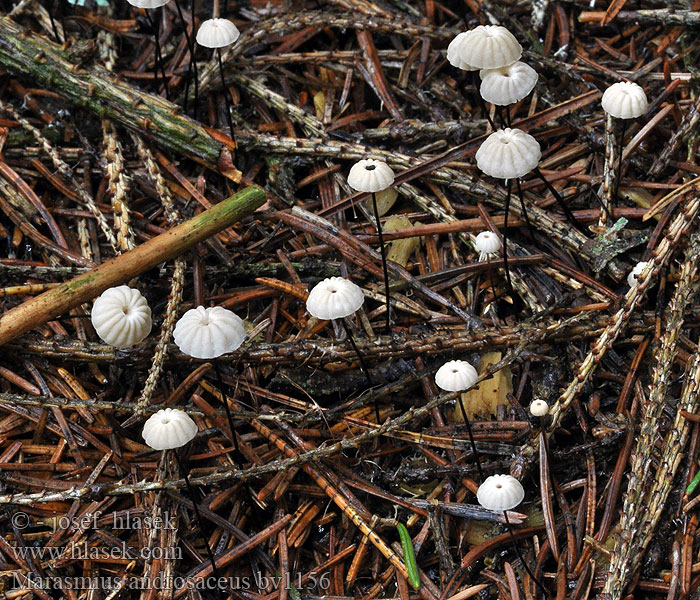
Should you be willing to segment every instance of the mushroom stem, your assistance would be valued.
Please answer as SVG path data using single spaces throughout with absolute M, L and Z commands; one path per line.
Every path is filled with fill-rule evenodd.
M 165 90 L 166 98 L 169 99 L 169 91 L 167 77 L 165 72 L 164 63 L 161 52 L 159 36 L 159 19 L 157 18 L 154 20 L 151 16 L 149 11 L 145 10 L 146 16 L 154 36 L 155 48 L 154 75 L 154 82 L 157 86 L 158 74 L 159 68 L 161 72 L 162 82 Z
M 220 48 L 216 48 L 219 68 L 225 103 L 226 114 L 231 135 L 231 139 L 235 142 L 235 138 L 233 125 L 231 115 L 231 108 L 229 95 L 230 93 L 226 85 L 224 77 L 223 65 L 222 61 L 221 52 Z
M 485 478 L 483 470 L 480 461 L 480 456 L 476 447 L 471 425 L 464 406 L 462 398 L 462 392 L 460 392 L 458 397 L 461 410 L 464 421 L 467 428 L 470 444 L 474 455 L 474 459 L 479 475 L 479 483 L 483 482 Z
M 536 585 L 542 592 L 545 596 L 545 598 L 550 597 L 547 591 L 534 574 L 528 564 L 524 559 L 520 552 L 513 533 L 511 524 L 506 511 L 504 510 L 503 512 L 505 523 L 509 533 L 513 547 L 521 563 Z
M 194 116 L 196 119 L 197 106 L 198 84 L 198 74 L 196 62 L 194 59 L 194 0 L 192 7 L 192 18 L 193 30 L 192 35 L 189 34 L 188 27 L 186 22 L 178 0 L 175 0 L 175 4 L 179 18 L 182 24 L 183 29 L 190 57 L 189 60 L 187 73 L 185 81 L 185 88 L 183 104 L 183 109 L 186 114 L 191 76 L 194 72 L 195 103 L 194 106 Z
M 365 362 L 357 346 L 351 331 L 344 318 L 339 319 L 352 346 L 359 360 L 361 369 L 366 379 L 369 386 L 373 387 L 374 385 Z M 375 414 L 378 423 L 381 423 L 378 402 L 376 398 L 374 402 Z
M 188 471 L 184 466 L 181 458 L 176 448 L 173 452 L 175 456 L 178 467 L 185 481 L 186 486 L 189 498 L 192 503 L 196 522 L 199 528 L 200 537 L 206 549 L 208 559 L 212 566 L 212 575 L 215 581 L 219 580 L 218 570 L 215 561 L 213 553 L 209 544 L 208 540 L 204 534 L 201 515 L 199 511 L 198 504 L 196 500 L 194 489 L 189 479 Z M 224 598 L 220 588 L 217 588 L 219 597 Z
M 562 209 L 567 219 L 578 229 L 585 235 L 586 231 L 584 227 L 576 218 L 564 201 L 560 194 L 546 178 L 537 166 L 532 170 L 541 180 L 555 199 Z
M 507 178 L 506 183 L 507 193 L 504 208 L 504 218 L 503 241 L 503 259 L 504 271 L 506 276 L 506 280 L 510 290 L 514 289 L 513 288 L 508 263 L 508 249 L 507 245 L 508 241 L 508 221 L 511 198 L 511 180 Z
M 519 178 L 515 178 L 518 195 L 520 202 L 522 214 L 526 223 L 529 232 L 533 242 L 536 247 L 540 248 L 534 233 L 534 229 L 530 221 L 529 217 L 524 201 L 520 180 Z
M 382 229 L 376 199 L 376 193 L 372 191 L 372 198 L 373 210 L 376 223 L 376 227 L 379 240 L 382 263 L 386 304 L 386 330 L 389 334 L 391 330 L 390 313 L 390 295 L 388 271 L 386 260 L 386 255 Z
M 239 445 L 238 439 L 233 422 L 233 420 L 227 398 L 222 389 L 221 397 L 224 405 L 231 434 L 231 438 L 236 452 L 238 455 L 242 456 Z M 214 362 L 214 369 L 216 373 L 217 381 L 221 383 L 222 387 L 225 385 L 221 371 L 218 362 Z
M 56 42 L 60 44 L 61 43 L 61 39 L 59 35 L 56 23 L 54 19 L 53 12 L 53 6 L 46 12 L 48 12 L 50 22 Z M 59 11 L 61 11 L 60 1 L 59 3 Z
M 475 95 L 477 103 L 484 115 L 487 120 L 493 131 L 496 131 L 497 129 L 492 118 L 491 117 L 485 102 L 482 97 L 479 91 L 479 84 L 478 71 L 471 71 L 470 75 L 472 84 L 475 88 Z
M 621 169 L 622 165 L 623 148 L 625 135 L 627 126 L 627 120 L 622 119 L 622 128 L 619 140 L 618 147 L 618 166 L 616 174 L 615 184 L 615 188 L 613 198 L 617 198 L 619 187 L 622 177 L 622 173 Z

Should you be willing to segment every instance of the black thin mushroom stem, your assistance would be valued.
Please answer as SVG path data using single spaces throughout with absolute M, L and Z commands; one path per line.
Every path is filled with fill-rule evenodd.
M 373 209 L 379 241 L 382 264 L 384 282 L 386 306 L 386 330 L 388 334 L 391 330 L 390 295 L 390 291 L 388 271 L 386 259 L 386 253 L 383 235 L 376 199 L 376 192 L 372 192 L 372 197 Z
M 369 370 L 359 349 L 357 346 L 350 328 L 343 317 L 338 321 L 340 321 L 345 331 L 346 335 L 358 358 L 361 370 L 365 377 L 370 388 L 374 387 L 373 381 L 370 375 Z M 378 425 L 381 421 L 378 401 L 375 397 L 374 404 L 375 415 Z
M 618 144 L 618 162 L 617 175 L 615 183 L 615 188 L 613 197 L 617 198 L 619 190 L 620 183 L 622 178 L 622 164 L 623 152 L 624 138 L 626 133 L 627 125 L 627 120 L 623 118 L 622 122 L 622 126 Z
M 208 559 L 212 566 L 212 575 L 215 581 L 219 581 L 219 576 L 213 553 L 209 541 L 204 533 L 202 522 L 203 522 L 196 499 L 194 488 L 191 483 L 189 477 L 188 469 L 186 469 L 179 454 L 178 449 L 174 449 L 173 452 L 175 456 L 178 467 L 184 478 L 189 498 L 193 505 L 193 509 L 196 521 L 199 529 L 200 537 L 206 549 Z M 220 588 L 216 587 L 219 598 L 225 598 L 225 596 Z
M 506 276 L 506 280 L 510 290 L 513 290 L 508 261 L 508 222 L 511 198 L 511 179 L 506 179 L 506 198 L 504 208 L 504 218 L 503 241 L 503 259 L 504 271 Z M 518 188 L 520 190 L 519 185 Z
M 229 127 L 231 139 L 235 142 L 235 137 L 231 113 L 231 104 L 230 91 L 226 84 L 224 73 L 221 49 L 235 43 L 240 38 L 240 32 L 232 21 L 214 16 L 213 18 L 205 20 L 199 27 L 196 37 L 196 41 L 201 45 L 208 48 L 216 50 L 217 59 L 225 104 L 227 122 Z M 215 3 L 214 14 L 218 13 L 218 3 Z
M 222 401 L 224 405 L 231 434 L 232 441 L 235 449 L 238 455 L 243 456 L 240 450 L 238 439 L 233 422 L 232 416 L 226 395 L 223 389 L 224 383 L 223 376 L 218 362 L 214 362 L 214 369 L 216 373 L 217 381 L 220 382 L 222 387 L 221 394 Z
M 545 596 L 545 597 L 549 597 L 549 593 L 540 582 L 531 569 L 527 562 L 522 555 L 517 544 L 516 539 L 512 530 L 512 526 L 508 517 L 507 510 L 504 510 L 503 513 L 506 526 L 510 536 L 513 547 L 521 563 L 529 575 L 536 585 Z
M 436 385 L 442 390 L 449 392 L 458 392 L 458 401 L 468 434 L 470 444 L 479 476 L 479 483 L 483 482 L 485 478 L 481 463 L 480 456 L 475 441 L 470 421 L 464 406 L 462 397 L 462 393 L 475 385 L 478 380 L 478 374 L 472 365 L 465 361 L 459 360 L 447 362 L 440 367 L 436 373 L 435 378 Z
M 219 69 L 225 102 L 226 114 L 232 140 L 235 142 L 235 137 L 231 113 L 231 108 L 230 91 L 227 87 L 225 82 L 222 58 L 221 53 L 221 48 L 216 48 Z
M 155 48 L 154 75 L 154 81 L 157 87 L 158 76 L 158 72 L 160 69 L 163 85 L 165 90 L 166 98 L 169 99 L 170 97 L 167 77 L 165 72 L 164 63 L 162 56 L 159 35 L 159 18 L 154 19 L 152 18 L 148 9 L 144 9 L 150 27 L 154 36 Z
M 348 174 L 348 185 L 353 189 L 360 192 L 371 193 L 374 219 L 379 241 L 383 275 L 386 310 L 386 332 L 391 333 L 391 320 L 390 287 L 385 247 L 382 227 L 375 193 L 385 191 L 394 183 L 394 175 L 392 170 L 383 160 L 364 159 L 355 163 Z
M 309 293 L 306 302 L 306 308 L 310 315 L 320 320 L 340 321 L 355 353 L 359 360 L 361 369 L 370 387 L 374 385 L 365 361 L 356 344 L 351 331 L 344 319 L 354 314 L 360 309 L 364 302 L 364 294 L 361 288 L 348 279 L 341 277 L 332 277 L 323 280 L 314 286 Z M 381 423 L 378 402 L 375 398 L 375 413 L 378 423 Z
M 532 571 L 522 555 L 516 541 L 507 512 L 517 507 L 524 499 L 524 490 L 519 481 L 510 475 L 497 474 L 491 476 L 482 482 L 477 491 L 477 499 L 480 505 L 489 510 L 503 512 L 504 520 L 514 549 L 522 565 L 540 590 L 544 593 L 546 598 L 550 595 Z
M 194 44 L 195 4 L 195 0 L 192 0 L 192 6 L 191 15 L 193 31 L 191 36 L 188 30 L 188 26 L 186 22 L 180 5 L 178 0 L 174 0 L 178 15 L 182 25 L 189 54 L 190 55 L 185 83 L 185 89 L 183 103 L 183 111 L 187 113 L 187 108 L 190 82 L 192 74 L 194 79 L 195 96 L 194 105 L 194 115 L 196 119 L 197 107 L 198 85 L 198 71 L 196 63 L 194 59 Z
M 189 473 L 179 454 L 179 449 L 187 446 L 196 436 L 198 429 L 196 424 L 182 409 L 172 409 L 168 408 L 157 412 L 150 417 L 143 426 L 142 436 L 147 445 L 155 450 L 162 450 L 163 461 L 167 460 L 168 451 L 172 451 L 179 470 L 185 480 L 186 488 L 186 493 L 193 505 L 194 514 L 200 537 L 206 549 L 208 558 L 212 566 L 212 573 L 215 579 L 218 580 L 218 572 L 212 551 L 203 529 L 203 522 L 199 509 L 195 491 L 189 479 Z M 223 598 L 219 588 L 219 597 Z

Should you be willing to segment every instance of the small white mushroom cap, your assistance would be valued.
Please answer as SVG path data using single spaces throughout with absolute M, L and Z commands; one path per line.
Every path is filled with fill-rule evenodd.
M 462 45 L 466 40 L 468 44 L 468 38 L 467 36 L 469 32 L 462 32 L 453 39 L 448 46 L 447 53 L 447 60 L 455 67 L 465 71 L 474 71 L 479 69 L 465 62 L 462 58 L 463 55 L 467 54 L 468 50 L 462 48 Z
M 633 287 L 638 281 L 638 279 L 642 272 L 646 267 L 648 263 L 647 261 L 642 261 L 637 263 L 627 277 L 628 286 Z
M 499 252 L 501 248 L 501 242 L 498 236 L 494 232 L 488 231 L 483 231 L 476 236 L 475 245 L 478 252 L 482 254 L 495 254 Z
M 485 25 L 477 27 L 457 36 L 448 47 L 448 59 L 452 65 L 465 70 L 484 69 L 494 69 L 509 65 L 519 60 L 522 53 L 522 48 L 512 33 L 502 26 Z M 466 69 L 462 65 L 471 66 L 471 69 Z
M 151 310 L 146 300 L 137 289 L 123 285 L 105 290 L 94 302 L 91 314 L 91 321 L 98 335 L 104 342 L 113 346 L 123 348 L 132 346 L 139 343 L 148 336 L 152 327 Z
M 648 107 L 648 101 L 645 92 L 638 84 L 630 82 L 619 82 L 612 85 L 606 89 L 603 95 L 601 103 L 605 112 L 616 118 L 625 119 L 633 119 L 638 117 L 644 113 Z
M 148 446 L 156 450 L 167 450 L 182 447 L 194 438 L 198 431 L 196 423 L 183 411 L 178 409 L 166 408 L 152 415 L 143 426 L 142 436 Z
M 488 510 L 497 511 L 503 511 L 510 510 L 518 506 L 522 501 L 524 497 L 524 489 L 518 480 L 509 475 L 499 474 L 487 477 L 477 490 L 477 499 L 480 505 Z
M 199 45 L 209 48 L 222 48 L 230 45 L 237 41 L 240 36 L 240 32 L 236 26 L 229 19 L 214 18 L 203 21 L 196 34 L 196 40 Z
M 529 409 L 531 414 L 536 417 L 542 417 L 548 414 L 549 410 L 549 406 L 546 401 L 540 400 L 535 400 L 531 402 Z
M 503 106 L 512 104 L 526 97 L 534 88 L 538 79 L 538 74 L 533 68 L 522 62 L 518 61 L 510 65 L 496 69 L 480 70 L 481 80 L 480 93 L 483 99 L 493 104 Z
M 319 319 L 328 320 L 343 318 L 354 314 L 362 305 L 364 301 L 364 294 L 361 288 L 349 280 L 341 277 L 331 277 L 319 282 L 310 292 L 306 302 L 307 311 L 313 316 Z
M 137 8 L 149 9 L 153 9 L 158 8 L 167 4 L 171 0 L 127 0 L 129 4 Z
M 394 174 L 391 168 L 383 161 L 372 159 L 363 159 L 354 164 L 349 173 L 347 180 L 350 187 L 359 192 L 379 192 L 391 186 L 394 181 Z
M 510 179 L 523 176 L 537 167 L 541 156 L 541 152 L 539 144 L 535 138 L 519 129 L 506 128 L 492 133 L 481 145 L 476 153 L 477 166 L 484 173 L 493 177 L 504 179 Z
M 470 363 L 460 360 L 454 360 L 446 363 L 441 366 L 436 373 L 435 378 L 435 382 L 438 387 L 445 391 L 454 392 L 467 390 L 477 382 L 478 378 L 478 374 L 476 370 Z
M 180 350 L 185 354 L 194 358 L 211 359 L 233 351 L 240 347 L 246 336 L 246 332 L 242 319 L 232 312 L 222 307 L 211 307 L 207 308 L 200 306 L 186 312 L 176 323 L 173 334 L 174 341 Z

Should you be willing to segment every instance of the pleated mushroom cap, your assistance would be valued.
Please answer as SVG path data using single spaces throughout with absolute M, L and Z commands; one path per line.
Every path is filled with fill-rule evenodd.
M 460 360 L 454 360 L 446 363 L 441 366 L 436 373 L 435 378 L 435 382 L 438 387 L 445 391 L 454 392 L 467 390 L 477 382 L 478 378 L 478 374 L 476 370 L 470 363 Z
M 361 288 L 352 282 L 342 277 L 331 277 L 319 282 L 310 292 L 306 302 L 307 311 L 313 316 L 322 320 L 329 320 L 343 318 L 354 314 L 362 305 L 364 301 L 364 295 Z
M 129 4 L 137 8 L 149 9 L 153 9 L 158 8 L 167 4 L 171 0 L 127 0 Z
M 493 133 L 481 144 L 476 153 L 477 166 L 482 172 L 493 177 L 504 179 L 510 179 L 520 177 L 533 170 L 538 165 L 541 155 L 540 146 L 536 139 L 530 135 L 518 129 L 507 128 Z
M 138 290 L 122 285 L 104 291 L 94 302 L 91 313 L 91 321 L 98 335 L 104 342 L 113 346 L 123 348 L 132 346 L 139 343 L 149 335 L 152 326 L 151 311 L 146 300 Z
M 182 447 L 194 438 L 198 431 L 196 423 L 183 411 L 178 409 L 166 408 L 152 415 L 143 426 L 142 436 L 148 446 L 155 450 L 167 450 Z
M 467 70 L 482 69 L 494 69 L 509 65 L 519 60 L 522 53 L 522 47 L 512 33 L 502 26 L 485 25 L 477 27 L 457 36 L 450 45 L 452 50 L 448 47 L 448 60 L 454 65 L 464 69 L 463 65 L 472 66 Z
M 546 401 L 540 400 L 535 400 L 530 403 L 529 409 L 531 414 L 536 417 L 542 417 L 548 414 L 549 410 L 549 406 Z
M 616 118 L 625 119 L 631 119 L 636 118 L 643 114 L 648 109 L 648 101 L 645 92 L 638 84 L 629 82 L 619 82 L 612 85 L 606 89 L 601 100 L 602 106 L 605 112 Z
M 455 67 L 465 71 L 474 71 L 479 69 L 471 65 L 464 61 L 462 57 L 468 53 L 468 49 L 461 47 L 465 42 L 468 44 L 467 32 L 462 32 L 453 39 L 448 46 L 447 53 L 447 60 Z
M 240 347 L 246 336 L 246 332 L 242 319 L 232 312 L 222 307 L 213 307 L 207 308 L 200 306 L 186 312 L 176 323 L 173 334 L 175 343 L 183 353 L 195 358 L 206 359 L 214 358 L 233 351 Z
M 503 106 L 512 104 L 526 97 L 533 90 L 538 79 L 538 74 L 533 68 L 522 62 L 518 61 L 510 65 L 496 69 L 480 70 L 481 80 L 480 93 L 483 99 L 493 104 Z
M 648 264 L 648 261 L 642 261 L 637 263 L 627 277 L 628 286 L 633 287 L 637 282 L 639 277 Z
M 349 173 L 347 180 L 350 187 L 359 192 L 379 192 L 384 190 L 392 185 L 394 181 L 394 174 L 391 168 L 383 161 L 372 159 L 363 159 L 354 164 Z
M 475 245 L 478 252 L 485 254 L 495 254 L 499 252 L 501 248 L 501 242 L 498 236 L 494 233 L 490 231 L 483 231 L 476 236 Z
M 229 19 L 215 18 L 203 21 L 196 34 L 196 40 L 199 45 L 209 48 L 222 48 L 230 45 L 237 41 L 240 36 L 240 31 Z
M 510 510 L 518 506 L 522 501 L 524 497 L 524 491 L 523 487 L 518 480 L 509 475 L 496 474 L 488 477 L 484 481 L 479 487 L 477 491 L 477 499 L 480 505 L 488 510 L 497 511 L 503 511 Z

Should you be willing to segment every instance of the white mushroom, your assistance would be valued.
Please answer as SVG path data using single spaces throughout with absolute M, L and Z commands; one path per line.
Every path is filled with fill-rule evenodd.
M 146 300 L 138 290 L 124 285 L 105 290 L 94 302 L 91 314 L 91 321 L 98 335 L 105 343 L 122 348 L 132 346 L 139 343 L 149 335 L 152 326 L 151 311 Z
M 502 246 L 500 239 L 494 232 L 488 231 L 483 231 L 476 236 L 475 243 L 476 250 L 479 252 L 479 261 L 487 260 L 497 256 Z
M 507 128 L 493 133 L 481 144 L 476 153 L 477 166 L 484 173 L 493 177 L 504 179 L 513 179 L 523 176 L 537 167 L 541 156 L 540 146 L 536 139 L 530 135 L 518 129 Z
M 502 26 L 484 25 L 460 34 L 453 40 L 448 48 L 448 59 L 450 63 L 464 70 L 491 69 L 507 66 L 519 60 L 522 53 L 522 48 L 512 33 Z
M 208 48 L 223 48 L 236 42 L 240 36 L 240 32 L 234 23 L 227 19 L 217 18 L 212 18 L 202 22 L 196 34 L 196 40 L 199 45 Z
M 481 80 L 480 93 L 483 99 L 493 104 L 503 106 L 513 104 L 526 97 L 534 88 L 538 79 L 538 74 L 533 68 L 522 62 L 518 61 L 510 65 L 495 69 L 481 70 L 480 74 Z
M 350 187 L 359 192 L 379 192 L 391 186 L 394 181 L 394 174 L 391 168 L 383 161 L 371 159 L 363 159 L 354 164 L 349 173 L 347 180 Z
M 167 4 L 171 0 L 127 0 L 129 4 L 137 8 L 148 9 L 153 9 L 158 8 Z
M 167 450 L 182 447 L 196 436 L 198 429 L 196 423 L 183 411 L 178 409 L 166 408 L 152 415 L 143 426 L 142 436 L 148 446 L 156 450 Z
M 621 119 L 633 119 L 642 115 L 648 109 L 648 101 L 645 92 L 638 84 L 630 82 L 619 82 L 612 85 L 605 90 L 601 101 L 604 111 L 613 117 Z
M 200 306 L 186 312 L 176 323 L 173 334 L 174 340 L 181 351 L 191 357 L 203 359 L 211 359 L 233 351 L 240 347 L 246 336 L 246 332 L 242 319 L 232 312 L 222 307 L 213 307 L 207 308 Z
M 505 511 L 510 510 L 518 506 L 522 501 L 524 497 L 524 490 L 519 481 L 510 475 L 497 474 L 487 477 L 479 487 L 477 491 L 477 499 L 480 505 L 488 510 L 497 511 Z
M 364 301 L 364 294 L 361 288 L 352 282 L 342 277 L 331 277 L 319 282 L 310 292 L 306 302 L 306 306 L 309 313 L 318 319 L 327 320 L 340 319 L 354 314 L 362 305 Z
M 549 410 L 549 406 L 546 401 L 540 400 L 535 400 L 530 403 L 529 409 L 531 414 L 536 417 L 543 417 L 548 414 Z
M 633 287 L 638 281 L 639 277 L 648 264 L 648 261 L 642 261 L 637 263 L 627 277 L 627 282 L 630 287 Z
M 475 368 L 468 362 L 461 360 L 454 360 L 446 363 L 441 366 L 436 373 L 435 378 L 436 385 L 443 390 L 451 392 L 463 391 L 468 389 L 474 385 L 478 379 L 478 374 Z

